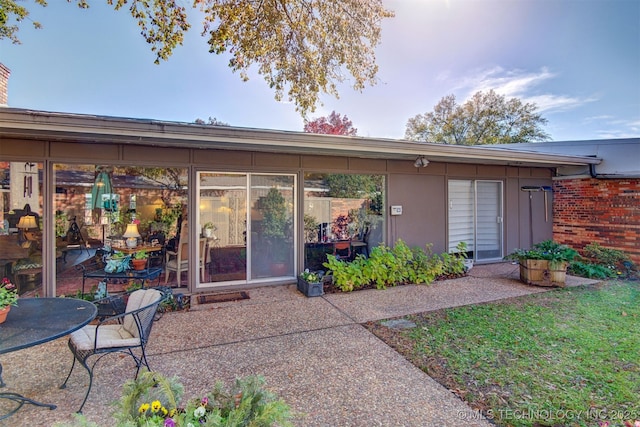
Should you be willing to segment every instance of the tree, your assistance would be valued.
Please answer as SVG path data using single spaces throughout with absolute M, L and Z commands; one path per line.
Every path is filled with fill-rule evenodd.
M 201 125 L 220 126 L 230 126 L 230 124 L 217 119 L 218 118 L 209 116 L 208 121 L 205 122 L 205 120 L 199 118 L 195 119 L 194 123 Z
M 358 90 L 376 83 L 377 66 L 375 62 L 374 47 L 380 42 L 381 20 L 392 17 L 394 13 L 383 8 L 382 0 L 282 0 L 266 1 L 244 0 L 194 0 L 193 7 L 199 7 L 205 16 L 201 35 L 208 37 L 209 53 L 220 54 L 226 52 L 230 54 L 229 66 L 233 72 L 238 72 L 244 81 L 248 80 L 248 71 L 253 65 L 275 92 L 275 99 L 280 101 L 286 93 L 303 117 L 309 111 L 314 111 L 321 92 L 338 96 L 337 84 L 346 81 L 346 70 L 353 78 L 353 89 Z M 140 27 L 142 35 L 156 55 L 155 63 L 168 59 L 176 47 L 182 44 L 185 32 L 189 30 L 186 8 L 178 5 L 178 0 L 106 0 L 116 11 L 128 5 L 130 13 Z M 29 16 L 28 10 L 18 4 L 20 0 L 0 0 L 0 39 L 7 38 L 18 44 L 18 24 Z M 88 0 L 74 0 L 80 8 L 89 8 Z M 46 7 L 46 0 L 33 0 L 38 4 Z M 33 22 L 38 29 L 41 25 Z
M 357 129 L 353 127 L 353 123 L 345 116 L 341 117 L 339 113 L 332 111 L 328 117 L 320 117 L 310 121 L 305 121 L 304 132 L 310 133 L 338 135 L 357 136 Z
M 482 145 L 489 144 L 522 143 L 549 140 L 550 136 L 541 128 L 548 121 L 536 112 L 537 106 L 533 103 L 524 103 L 516 98 L 507 99 L 491 90 L 485 93 L 478 92 L 470 99 L 461 105 L 456 104 L 455 95 L 449 95 L 442 98 L 432 111 L 409 119 L 406 126 L 405 138 L 410 140 L 459 145 Z

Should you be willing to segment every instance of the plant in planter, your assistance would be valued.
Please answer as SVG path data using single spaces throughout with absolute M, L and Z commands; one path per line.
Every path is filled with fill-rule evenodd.
M 324 272 L 312 272 L 308 270 L 310 269 L 305 269 L 298 277 L 297 285 L 297 289 L 305 295 L 305 296 L 310 297 L 320 296 L 324 294 L 322 279 Z
M 105 265 L 104 270 L 108 273 L 117 273 L 126 271 L 129 267 L 131 256 L 120 253 L 113 253 L 115 254 L 108 255 L 105 259 Z
M 17 287 L 5 276 L 0 284 L 0 323 L 4 322 L 9 311 L 11 306 L 16 306 L 18 299 Z
M 148 254 L 144 251 L 139 251 L 132 254 L 131 261 L 132 268 L 135 270 L 144 270 L 146 267 L 147 262 L 148 258 Z
M 203 234 L 206 238 L 210 238 L 214 237 L 214 232 L 217 228 L 212 222 L 208 222 L 203 225 Z
M 561 244 L 552 240 L 547 240 L 536 244 L 530 249 L 526 250 L 522 249 L 517 249 L 505 257 L 505 259 L 518 261 L 520 265 L 520 280 L 526 283 L 541 286 L 564 286 L 566 278 L 566 270 L 570 262 L 578 257 L 578 252 L 566 245 Z

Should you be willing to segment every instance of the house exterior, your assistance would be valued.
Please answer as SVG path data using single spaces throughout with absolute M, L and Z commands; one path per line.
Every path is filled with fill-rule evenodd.
M 477 262 L 496 262 L 511 250 L 553 237 L 552 194 L 533 193 L 522 189 L 552 187 L 558 169 L 598 167 L 600 159 L 596 157 L 481 147 L 453 146 L 384 139 L 336 136 L 135 119 L 0 108 L 0 172 L 3 178 L 0 224 L 4 224 L 3 248 L 0 252 L 4 274 L 11 274 L 25 257 L 20 241 L 29 240 L 29 231 L 18 227 L 25 210 L 39 214 L 38 253 L 29 255 L 31 288 L 41 295 L 60 295 L 64 277 L 69 274 L 66 255 L 105 244 L 123 245 L 122 233 L 127 222 L 138 221 L 142 241 L 162 233 L 165 244 L 176 231 L 179 216 L 188 259 L 200 260 L 201 268 L 189 268 L 182 282 L 191 293 L 293 282 L 304 267 L 316 268 L 338 240 L 354 241 L 353 252 L 382 243 L 391 245 L 400 238 L 411 246 L 431 245 L 434 252 L 452 251 L 461 240 L 468 244 L 470 256 Z M 64 241 L 66 224 L 74 217 L 84 235 L 79 247 Z M 101 193 L 103 175 L 109 178 L 110 191 Z M 206 256 L 202 257 L 200 239 L 207 239 Z
M 553 235 L 555 240 L 565 243 L 577 249 L 581 249 L 588 244 L 594 242 L 604 247 L 623 250 L 636 264 L 640 264 L 640 138 L 620 139 L 577 141 L 568 141 L 507 145 L 499 146 L 505 149 L 518 152 L 522 150 L 553 154 L 589 156 L 602 159 L 601 163 L 582 166 L 563 166 L 558 168 L 553 179 Z

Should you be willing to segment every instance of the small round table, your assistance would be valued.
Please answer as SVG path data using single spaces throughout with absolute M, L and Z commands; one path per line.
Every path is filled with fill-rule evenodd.
M 20 298 L 17 306 L 12 306 L 5 322 L 0 325 L 0 355 L 45 343 L 69 334 L 83 327 L 95 318 L 97 314 L 97 307 L 91 302 L 73 298 Z M 25 397 L 16 393 L 0 392 L 0 398 L 11 400 L 18 403 L 16 407 L 0 417 L 0 420 L 7 418 L 16 412 L 26 403 L 55 409 L 56 405 L 41 403 Z M 0 388 L 6 385 L 2 379 L 2 367 L 0 363 Z

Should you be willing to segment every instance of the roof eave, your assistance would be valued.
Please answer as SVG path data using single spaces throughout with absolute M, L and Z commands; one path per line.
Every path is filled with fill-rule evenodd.
M 7 138 L 68 141 L 92 143 L 114 143 L 144 145 L 160 147 L 184 147 L 202 149 L 240 150 L 313 155 L 327 155 L 404 160 L 412 160 L 421 154 L 434 162 L 478 163 L 518 166 L 553 167 L 598 164 L 601 160 L 590 157 L 550 154 L 496 149 L 485 146 L 463 146 L 436 144 L 401 140 L 312 134 L 300 132 L 269 130 L 150 120 L 49 112 L 9 108 L 1 108 L 0 113 L 0 137 Z

